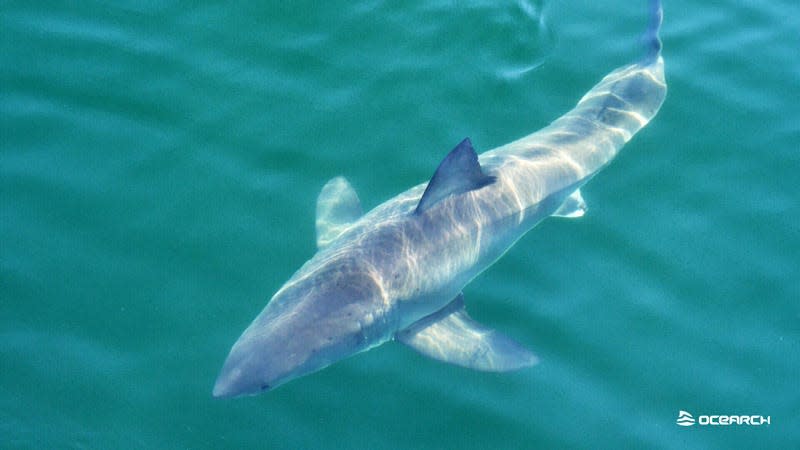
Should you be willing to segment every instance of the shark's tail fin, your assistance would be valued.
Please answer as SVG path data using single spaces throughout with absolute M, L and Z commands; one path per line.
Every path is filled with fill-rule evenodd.
M 661 0 L 650 0 L 650 16 L 648 26 L 642 38 L 644 42 L 646 53 L 642 61 L 643 65 L 651 64 L 657 60 L 661 52 L 662 44 L 659 35 L 659 33 L 663 17 L 663 12 Z

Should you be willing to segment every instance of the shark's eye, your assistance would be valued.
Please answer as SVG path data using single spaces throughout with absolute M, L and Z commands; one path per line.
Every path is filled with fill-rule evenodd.
M 261 388 L 262 391 L 268 390 L 270 387 L 271 386 L 267 383 L 263 383 L 265 384 L 262 384 L 260 388 Z

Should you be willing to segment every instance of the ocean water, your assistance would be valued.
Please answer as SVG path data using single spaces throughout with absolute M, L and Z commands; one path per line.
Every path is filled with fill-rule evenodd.
M 794 1 L 714 2 L 666 1 L 662 34 L 669 92 L 661 112 L 583 192 L 590 209 L 583 219 L 547 219 L 464 291 L 473 318 L 509 334 L 536 352 L 542 361 L 535 367 L 508 374 L 479 373 L 429 360 L 392 342 L 256 397 L 220 401 L 211 397 L 212 384 L 232 343 L 288 277 L 314 253 L 314 202 L 321 186 L 336 174 L 348 177 L 367 209 L 430 177 L 441 158 L 466 135 L 481 152 L 535 131 L 567 110 L 607 72 L 636 58 L 647 15 L 644 2 L 575 0 L 526 2 L 264 2 L 196 5 L 184 2 L 3 2 L 0 8 L 0 411 L 0 448 L 165 448 L 367 448 L 372 449 L 599 448 L 800 448 L 800 205 L 800 11 Z M 677 426 L 678 411 L 701 415 L 769 415 L 769 426 Z

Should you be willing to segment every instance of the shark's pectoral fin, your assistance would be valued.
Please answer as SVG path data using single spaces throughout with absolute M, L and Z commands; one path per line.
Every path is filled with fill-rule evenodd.
M 448 196 L 462 193 L 481 188 L 495 181 L 497 177 L 486 175 L 483 171 L 479 163 L 477 154 L 471 144 L 470 139 L 466 138 L 453 149 L 444 159 L 437 168 L 418 204 L 415 213 L 420 214 Z
M 586 213 L 587 207 L 579 189 L 573 192 L 562 204 L 559 208 L 552 216 L 558 217 L 573 218 L 581 217 Z
M 355 221 L 362 215 L 362 211 L 359 199 L 356 193 L 344 177 L 339 176 L 332 179 L 326 183 L 318 197 L 316 209 L 316 224 L 317 244 L 318 248 L 322 249 L 335 239 Z
M 446 362 L 477 370 L 497 372 L 509 371 L 532 365 L 538 362 L 537 357 L 514 340 L 471 319 L 464 309 L 463 294 L 459 294 L 454 301 L 441 310 L 424 318 L 398 333 L 396 339 L 426 356 Z

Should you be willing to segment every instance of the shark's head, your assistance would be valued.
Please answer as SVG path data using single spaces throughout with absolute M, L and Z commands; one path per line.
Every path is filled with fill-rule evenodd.
M 339 360 L 384 342 L 386 313 L 378 283 L 367 271 L 350 262 L 333 261 L 309 276 L 295 276 L 275 295 L 267 306 L 246 330 L 233 346 L 216 381 L 213 391 L 214 397 L 229 397 L 258 394 L 298 377 L 317 371 Z

